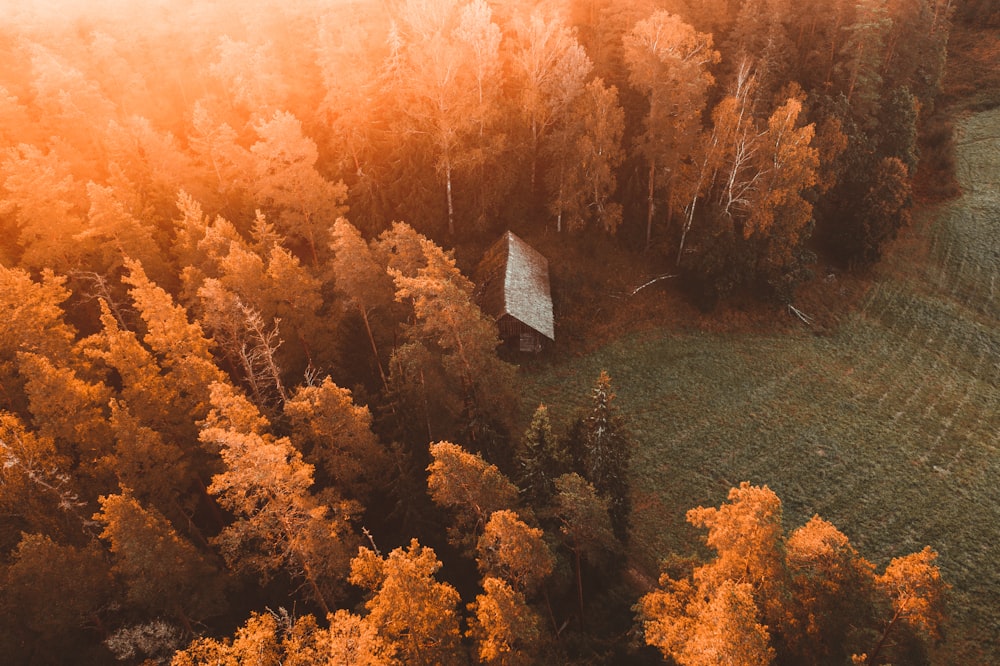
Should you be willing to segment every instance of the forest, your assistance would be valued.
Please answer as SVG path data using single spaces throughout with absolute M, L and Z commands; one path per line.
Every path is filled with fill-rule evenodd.
M 954 195 L 951 120 L 938 103 L 952 23 L 1000 25 L 1000 7 L 988 0 L 834 0 L 802 6 L 789 0 L 516 0 L 98 1 L 76 5 L 21 2 L 0 23 L 0 642 L 11 664 L 458 664 L 462 663 L 917 664 L 944 637 L 946 585 L 929 546 L 876 567 L 835 525 L 818 516 L 789 530 L 782 522 L 782 501 L 767 485 L 739 484 L 716 507 L 690 507 L 685 519 L 704 536 L 685 553 L 664 553 L 660 571 L 638 570 L 626 556 L 633 521 L 629 471 L 635 442 L 610 369 L 592 378 L 584 409 L 570 419 L 551 418 L 545 405 L 524 405 L 519 358 L 498 348 L 497 325 L 476 306 L 472 269 L 484 250 L 508 228 L 544 248 L 566 282 L 594 280 L 613 251 L 673 277 L 684 298 L 707 313 L 734 297 L 791 307 L 820 260 L 846 271 L 868 271 L 910 221 L 914 198 Z

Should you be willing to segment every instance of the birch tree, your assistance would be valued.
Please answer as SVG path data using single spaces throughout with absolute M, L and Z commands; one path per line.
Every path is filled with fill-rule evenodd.
M 530 137 L 530 185 L 532 194 L 536 192 L 540 154 L 553 128 L 561 122 L 565 122 L 575 100 L 583 92 L 586 79 L 592 69 L 592 63 L 576 37 L 575 31 L 557 17 L 547 18 L 535 10 L 527 19 L 520 15 L 514 22 L 515 37 L 510 57 L 514 68 L 513 82 L 518 91 L 518 107 L 526 120 Z
M 590 223 L 609 234 L 614 234 L 622 220 L 621 205 L 610 200 L 617 186 L 616 172 L 625 157 L 621 144 L 624 129 L 624 113 L 618 102 L 617 88 L 605 85 L 603 80 L 598 78 L 591 81 L 577 98 L 571 115 L 552 141 L 553 154 L 549 174 L 548 208 L 551 215 L 556 218 L 556 232 L 561 232 L 564 226 L 571 231 L 581 230 Z
M 714 80 L 707 68 L 719 61 L 721 55 L 712 48 L 712 35 L 698 32 L 679 17 L 663 10 L 638 23 L 624 38 L 625 56 L 631 85 L 645 95 L 650 108 L 644 119 L 644 132 L 638 140 L 637 146 L 648 167 L 646 250 L 650 247 L 657 194 L 657 176 L 660 171 L 666 176 L 667 184 L 666 202 L 668 219 L 682 198 L 675 193 L 674 185 L 681 176 L 684 163 L 692 158 L 709 89 Z

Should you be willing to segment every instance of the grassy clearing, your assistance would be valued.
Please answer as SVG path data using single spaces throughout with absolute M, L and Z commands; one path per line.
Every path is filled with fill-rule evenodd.
M 528 405 L 547 402 L 555 419 L 566 419 L 585 401 L 586 391 L 602 368 L 610 371 L 638 442 L 632 471 L 635 499 L 633 563 L 653 577 L 660 559 L 671 552 L 689 553 L 700 535 L 684 523 L 684 511 L 696 505 L 719 505 L 729 488 L 743 480 L 770 485 L 784 501 L 786 528 L 800 525 L 816 512 L 834 523 L 878 566 L 928 544 L 938 550 L 943 573 L 952 586 L 953 626 L 948 650 L 940 652 L 941 663 L 1000 663 L 1000 409 L 1000 110 L 975 115 L 962 124 L 959 142 L 959 177 L 965 192 L 962 198 L 926 212 L 886 263 L 860 309 L 829 335 L 680 333 L 662 329 L 636 333 L 582 357 L 558 362 L 529 376 Z

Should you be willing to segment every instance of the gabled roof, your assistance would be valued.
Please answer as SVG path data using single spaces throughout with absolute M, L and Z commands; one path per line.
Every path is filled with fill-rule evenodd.
M 486 313 L 498 319 L 506 314 L 511 316 L 554 341 L 554 324 L 547 259 L 509 230 L 486 253 L 477 270 L 479 302 Z

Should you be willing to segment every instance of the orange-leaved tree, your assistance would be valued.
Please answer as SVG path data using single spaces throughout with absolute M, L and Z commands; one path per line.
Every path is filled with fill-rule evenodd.
M 943 620 L 942 602 L 945 586 L 933 561 L 937 555 L 930 549 L 893 560 L 882 575 L 876 576 L 874 567 L 857 553 L 844 534 L 817 516 L 785 538 L 781 523 L 781 502 L 770 488 L 743 483 L 729 492 L 729 502 L 716 509 L 699 507 L 688 512 L 688 522 L 708 529 L 707 544 L 717 551 L 716 558 L 694 568 L 691 575 L 674 579 L 664 572 L 657 589 L 643 596 L 636 608 L 648 643 L 683 665 L 726 663 L 764 664 L 775 658 L 784 663 L 883 663 L 883 652 L 892 652 L 890 661 L 908 661 L 907 654 L 938 636 Z M 728 654 L 713 661 L 709 655 Z
M 487 576 L 483 581 L 483 594 L 477 595 L 475 602 L 468 605 L 472 614 L 467 635 L 475 641 L 477 657 L 481 663 L 508 666 L 517 666 L 538 663 L 538 649 L 542 634 L 540 617 L 526 602 L 523 595 L 502 579 Z
M 428 467 L 428 488 L 432 499 L 437 505 L 453 510 L 455 517 L 454 523 L 449 529 L 449 538 L 452 542 L 471 548 L 475 543 L 476 536 L 481 533 L 494 512 L 513 507 L 518 499 L 518 490 L 497 467 L 485 461 L 480 455 L 471 453 L 460 446 L 449 442 L 439 442 L 430 444 L 431 463 Z
M 480 571 L 483 575 L 503 579 L 519 592 L 527 596 L 534 594 L 553 570 L 555 561 L 541 529 L 529 526 L 513 511 L 504 509 L 493 512 L 486 525 L 477 545 L 477 560 Z
M 326 612 L 330 611 L 329 603 L 342 587 L 351 551 L 356 542 L 348 521 L 358 508 L 333 496 L 319 498 L 310 491 L 313 481 L 313 467 L 304 461 L 287 437 L 277 438 L 262 431 L 263 419 L 254 407 L 229 385 L 215 384 L 212 388 L 213 411 L 201 432 L 202 442 L 218 448 L 225 470 L 214 476 L 208 491 L 217 497 L 220 504 L 237 516 L 214 540 L 229 565 L 239 571 L 257 572 L 265 582 L 279 570 L 285 570 L 292 576 L 303 580 L 313 600 Z
M 397 648 L 400 659 L 405 663 L 423 665 L 440 664 L 444 665 L 465 663 L 460 641 L 459 619 L 457 609 L 460 599 L 458 592 L 449 584 L 437 581 L 434 576 L 442 566 L 433 549 L 422 546 L 414 538 L 407 548 L 396 548 L 386 558 L 367 548 L 361 548 L 351 563 L 350 581 L 370 593 L 365 605 L 369 613 L 366 619 L 376 628 L 377 634 Z

